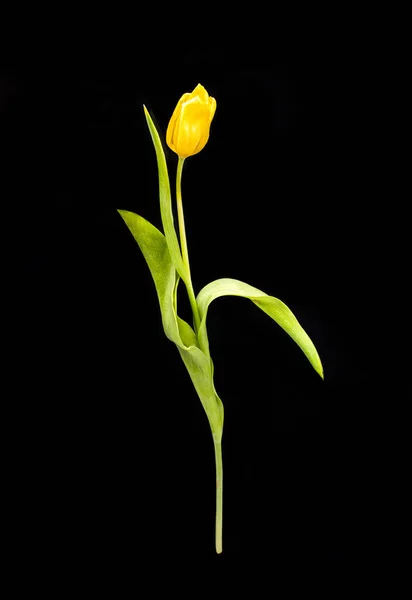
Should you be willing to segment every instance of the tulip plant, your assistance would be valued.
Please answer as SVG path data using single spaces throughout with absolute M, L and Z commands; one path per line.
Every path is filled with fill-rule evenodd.
M 321 361 L 314 345 L 289 308 L 281 301 L 241 281 L 227 278 L 219 279 L 208 284 L 196 296 L 192 284 L 185 228 L 181 189 L 182 172 L 185 159 L 200 152 L 208 141 L 211 123 L 216 109 L 216 100 L 209 96 L 204 87 L 198 84 L 192 93 L 185 93 L 179 101 L 172 115 L 166 134 L 167 145 L 178 155 L 176 179 L 176 197 L 180 244 L 175 229 L 172 208 L 172 198 L 166 160 L 159 134 L 146 108 L 144 110 L 157 158 L 161 218 L 163 227 L 163 233 L 141 216 L 129 211 L 119 210 L 120 214 L 139 246 L 148 265 L 156 288 L 165 336 L 175 344 L 185 365 L 208 418 L 214 442 L 216 470 L 216 521 L 215 540 L 217 553 L 222 553 L 222 495 L 223 473 L 222 462 L 223 404 L 215 389 L 213 376 L 214 368 L 209 346 L 206 324 L 207 314 L 210 303 L 218 297 L 228 295 L 246 297 L 282 327 L 299 346 L 318 374 L 323 378 L 323 371 Z M 185 285 L 193 314 L 193 327 L 177 315 L 177 292 L 180 279 Z

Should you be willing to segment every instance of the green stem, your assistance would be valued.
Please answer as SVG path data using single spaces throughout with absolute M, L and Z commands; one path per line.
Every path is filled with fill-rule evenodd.
M 185 228 L 181 189 L 181 180 L 184 161 L 184 158 L 179 157 L 178 161 L 176 181 L 176 192 L 177 208 L 179 228 L 180 239 L 183 262 L 187 272 L 187 281 L 185 281 L 186 286 L 193 314 L 195 331 L 197 333 L 200 326 L 200 318 L 192 283 L 191 278 L 189 259 L 188 252 Z
M 181 181 L 184 162 L 184 158 L 179 157 L 176 178 L 176 195 L 180 240 L 183 263 L 186 271 L 186 280 L 185 282 L 193 314 L 195 331 L 197 335 L 200 325 L 200 318 L 192 283 L 190 269 L 184 219 L 181 189 Z M 215 454 L 216 474 L 216 522 L 215 537 L 216 551 L 219 555 L 222 551 L 222 537 L 223 479 L 222 450 L 221 445 L 221 434 L 213 437 Z
M 222 553 L 222 542 L 223 500 L 223 476 L 222 453 L 221 440 L 216 440 L 214 436 L 214 444 L 216 468 L 216 520 L 215 539 L 216 551 L 218 554 Z

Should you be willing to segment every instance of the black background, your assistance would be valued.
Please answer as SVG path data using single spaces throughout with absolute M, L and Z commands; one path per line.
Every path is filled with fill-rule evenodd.
M 178 581 L 188 579 L 189 564 L 198 563 L 213 577 L 219 572 L 236 574 L 236 580 L 268 582 L 287 573 L 291 582 L 333 574 L 338 585 L 351 570 L 371 560 L 384 534 L 376 522 L 390 434 L 382 398 L 405 398 L 406 387 L 401 378 L 393 383 L 394 364 L 400 374 L 401 346 L 387 345 L 393 320 L 387 318 L 386 250 L 392 231 L 388 209 L 382 221 L 376 193 L 371 193 L 378 130 L 371 128 L 370 89 L 375 83 L 366 67 L 369 54 L 354 42 L 358 33 L 354 27 L 349 48 L 339 26 L 322 33 L 303 26 L 289 36 L 279 23 L 265 33 L 253 25 L 228 39 L 192 35 L 176 49 L 178 34 L 147 34 L 140 19 L 137 36 L 118 28 L 86 26 L 80 35 L 68 26 L 54 29 L 51 39 L 23 32 L 10 39 L 0 75 L 4 197 L 2 229 L 12 236 L 9 253 L 15 268 L 13 339 L 8 349 L 13 379 L 5 425 L 10 440 L 6 449 L 13 483 L 9 487 L 12 509 L 7 520 L 13 532 L 9 555 L 14 566 L 40 581 L 72 582 L 83 577 L 104 587 L 109 579 L 131 588 L 154 568 L 159 574 L 172 564 Z M 194 290 L 221 276 L 241 279 L 286 302 L 312 338 L 324 363 L 325 379 L 323 383 L 298 348 L 270 319 L 246 299 L 220 298 L 210 307 L 208 325 L 217 388 L 225 406 L 224 451 L 224 553 L 214 555 L 214 467 L 212 438 L 205 415 L 176 349 L 164 336 L 155 291 L 148 268 L 115 208 L 133 210 L 161 228 L 155 155 L 142 110 L 145 103 L 163 135 L 178 98 L 201 82 L 218 101 L 209 143 L 200 154 L 186 161 L 182 188 Z M 191 320 L 182 285 L 179 298 L 180 316 Z M 171 179 L 176 169 L 176 156 L 166 148 Z M 161 50 L 154 43 L 155 35 L 165 38 Z

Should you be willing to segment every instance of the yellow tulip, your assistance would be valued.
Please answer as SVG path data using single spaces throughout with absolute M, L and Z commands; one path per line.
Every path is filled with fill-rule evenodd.
M 215 113 L 216 107 L 216 100 L 209 96 L 205 88 L 199 83 L 192 92 L 183 94 L 176 107 L 169 123 L 166 135 L 166 141 L 169 147 L 181 158 L 186 158 L 196 154 L 202 150 L 208 141 L 211 122 Z

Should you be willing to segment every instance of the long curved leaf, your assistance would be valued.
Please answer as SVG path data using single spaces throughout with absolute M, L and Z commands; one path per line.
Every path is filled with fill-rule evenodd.
M 156 287 L 161 313 L 163 327 L 166 335 L 177 347 L 208 417 L 212 432 L 216 439 L 221 439 L 223 424 L 223 405 L 215 390 L 213 382 L 213 367 L 211 359 L 200 349 L 195 333 L 189 324 L 176 315 L 176 295 L 178 275 L 171 259 L 165 236 L 155 227 L 141 216 L 129 211 L 118 210 L 139 246 L 148 265 Z
M 210 355 L 207 335 L 206 320 L 208 308 L 211 302 L 215 299 L 222 296 L 231 295 L 244 297 L 249 299 L 282 327 L 298 345 L 304 353 L 317 373 L 323 378 L 323 370 L 321 361 L 317 351 L 313 343 L 292 312 L 281 300 L 266 294 L 260 290 L 241 281 L 228 278 L 223 278 L 210 283 L 203 288 L 198 294 L 197 299 L 201 322 L 198 334 L 199 343 L 206 353 Z
M 155 150 L 157 160 L 159 179 L 159 191 L 160 207 L 162 223 L 167 244 L 174 267 L 185 282 L 187 281 L 187 273 L 182 258 L 174 224 L 172 206 L 170 186 L 167 165 L 160 137 L 151 117 L 144 105 L 144 112 Z

